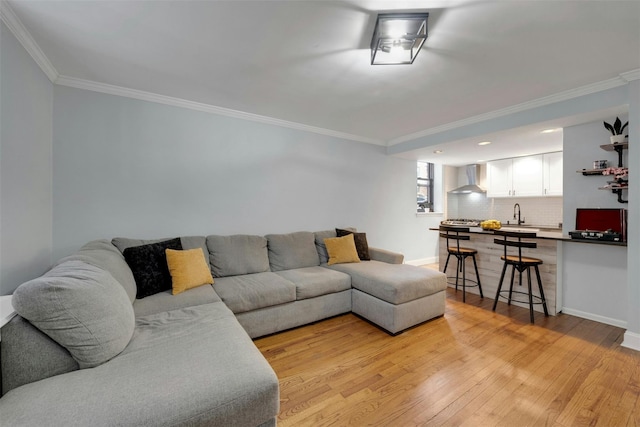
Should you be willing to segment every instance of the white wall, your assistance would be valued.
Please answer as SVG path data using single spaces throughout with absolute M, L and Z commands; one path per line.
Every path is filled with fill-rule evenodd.
M 630 187 L 628 191 L 629 198 L 628 225 L 629 240 L 627 258 L 628 267 L 627 282 L 627 330 L 625 334 L 623 345 L 640 351 L 640 238 L 640 189 L 640 120 L 640 80 L 636 80 L 629 83 L 629 117 L 633 118 L 629 125 L 629 137 L 628 164 L 630 171 Z
M 55 259 L 70 253 L 89 240 L 119 236 L 147 238 L 193 234 L 282 233 L 300 230 L 318 230 L 351 225 L 367 233 L 370 245 L 403 252 L 407 260 L 435 257 L 437 253 L 437 233 L 427 229 L 441 218 L 415 216 L 416 162 L 389 157 L 383 147 L 142 101 L 59 86 L 54 89 L 53 188 L 53 254 Z
M 564 296 L 563 305 L 564 312 L 626 328 L 628 315 L 627 260 L 628 248 L 575 242 L 562 243 L 563 268 L 562 275 Z M 563 134 L 563 146 L 564 220 L 563 228 L 565 233 L 575 229 L 575 220 L 576 208 L 625 208 L 629 206 L 617 202 L 617 195 L 605 190 L 598 190 L 599 186 L 605 185 L 608 178 L 603 176 L 584 176 L 576 171 L 586 168 L 591 169 L 594 160 L 608 159 L 610 165 L 617 165 L 617 153 L 601 150 L 600 145 L 609 144 L 609 133 L 603 126 L 602 120 L 601 121 L 565 128 Z M 629 155 L 625 154 L 624 158 L 625 166 Z M 626 121 L 628 116 L 620 116 L 621 120 Z M 638 236 L 630 236 L 630 240 L 635 240 Z M 606 121 L 615 120 L 615 116 Z
M 574 315 L 624 328 L 627 327 L 627 247 L 574 242 L 562 242 L 562 272 L 563 292 L 562 311 L 567 314 Z
M 40 275 L 50 267 L 52 248 L 52 189 L 51 185 L 52 165 L 51 161 L 53 85 L 3 23 L 1 27 L 0 42 L 1 46 L 0 73 L 1 86 L 0 183 L 0 295 L 10 294 L 21 283 Z

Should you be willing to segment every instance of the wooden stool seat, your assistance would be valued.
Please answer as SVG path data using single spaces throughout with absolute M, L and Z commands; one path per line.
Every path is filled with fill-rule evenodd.
M 500 297 L 507 299 L 509 306 L 512 301 L 528 304 L 530 313 L 530 322 L 534 324 L 534 315 L 533 304 L 542 304 L 545 316 L 548 316 L 548 312 L 540 275 L 538 266 L 544 263 L 538 258 L 522 256 L 522 248 L 536 248 L 538 243 L 522 241 L 523 238 L 534 238 L 537 236 L 535 232 L 513 232 L 497 230 L 493 233 L 502 236 L 502 239 L 495 238 L 493 243 L 504 246 L 504 253 L 501 257 L 504 263 L 492 310 L 496 310 L 497 302 Z M 513 289 L 516 269 L 519 273 L 519 285 L 522 286 L 522 272 L 527 271 L 527 292 L 515 291 Z M 512 266 L 510 286 L 508 291 L 502 291 L 502 285 L 508 264 Z M 533 295 L 530 268 L 535 269 L 540 296 Z M 506 252 L 508 247 L 513 247 L 518 249 L 518 255 L 510 255 Z M 527 296 L 527 301 L 515 299 L 513 294 Z M 508 294 L 508 296 L 502 294 Z
M 461 248 L 452 247 L 448 247 L 448 252 L 452 254 L 465 254 L 468 256 L 477 254 L 477 250 L 469 248 L 459 247 Z
M 447 250 L 448 253 L 443 272 L 446 273 L 447 268 L 451 255 L 455 256 L 457 260 L 457 264 L 455 280 L 456 291 L 458 290 L 459 272 L 462 273 L 463 301 L 466 302 L 466 287 L 478 287 L 480 295 L 483 299 L 483 294 L 475 256 L 477 254 L 477 250 L 460 246 L 460 240 L 470 240 L 470 236 L 459 233 L 469 233 L 469 227 L 453 227 L 441 225 L 439 229 L 440 231 L 440 237 L 446 238 Z M 466 270 L 466 257 L 471 257 L 473 261 L 477 280 L 475 285 L 467 285 Z M 450 239 L 456 242 L 455 246 L 450 244 Z M 473 283 L 470 279 L 469 281 Z
M 518 256 L 510 255 L 505 256 L 501 256 L 501 260 L 505 261 L 510 264 L 519 264 L 531 266 L 543 264 L 543 261 L 537 258 L 525 257 L 519 258 Z

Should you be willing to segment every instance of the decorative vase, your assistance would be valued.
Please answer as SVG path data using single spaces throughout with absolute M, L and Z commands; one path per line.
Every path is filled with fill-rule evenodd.
M 625 141 L 625 135 L 621 134 L 619 135 L 612 135 L 610 138 L 612 144 L 617 144 L 626 142 Z

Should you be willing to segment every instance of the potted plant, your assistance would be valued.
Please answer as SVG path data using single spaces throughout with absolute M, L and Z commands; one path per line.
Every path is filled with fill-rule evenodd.
M 612 144 L 622 143 L 625 142 L 625 136 L 623 133 L 628 124 L 628 120 L 623 126 L 618 116 L 613 125 L 606 122 L 604 122 L 604 127 L 611 132 L 612 136 L 610 138 Z

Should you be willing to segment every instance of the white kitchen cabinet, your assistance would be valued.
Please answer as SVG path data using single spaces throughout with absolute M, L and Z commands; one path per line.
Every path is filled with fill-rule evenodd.
M 500 160 L 489 162 L 487 164 L 487 197 L 510 197 L 513 189 L 512 180 L 512 159 L 506 159 L 504 160 Z
M 555 152 L 553 153 L 547 153 L 543 155 L 543 172 L 544 196 L 563 196 L 563 152 Z
M 544 195 L 543 186 L 543 155 L 536 155 L 495 161 L 487 163 L 487 197 L 532 197 Z

